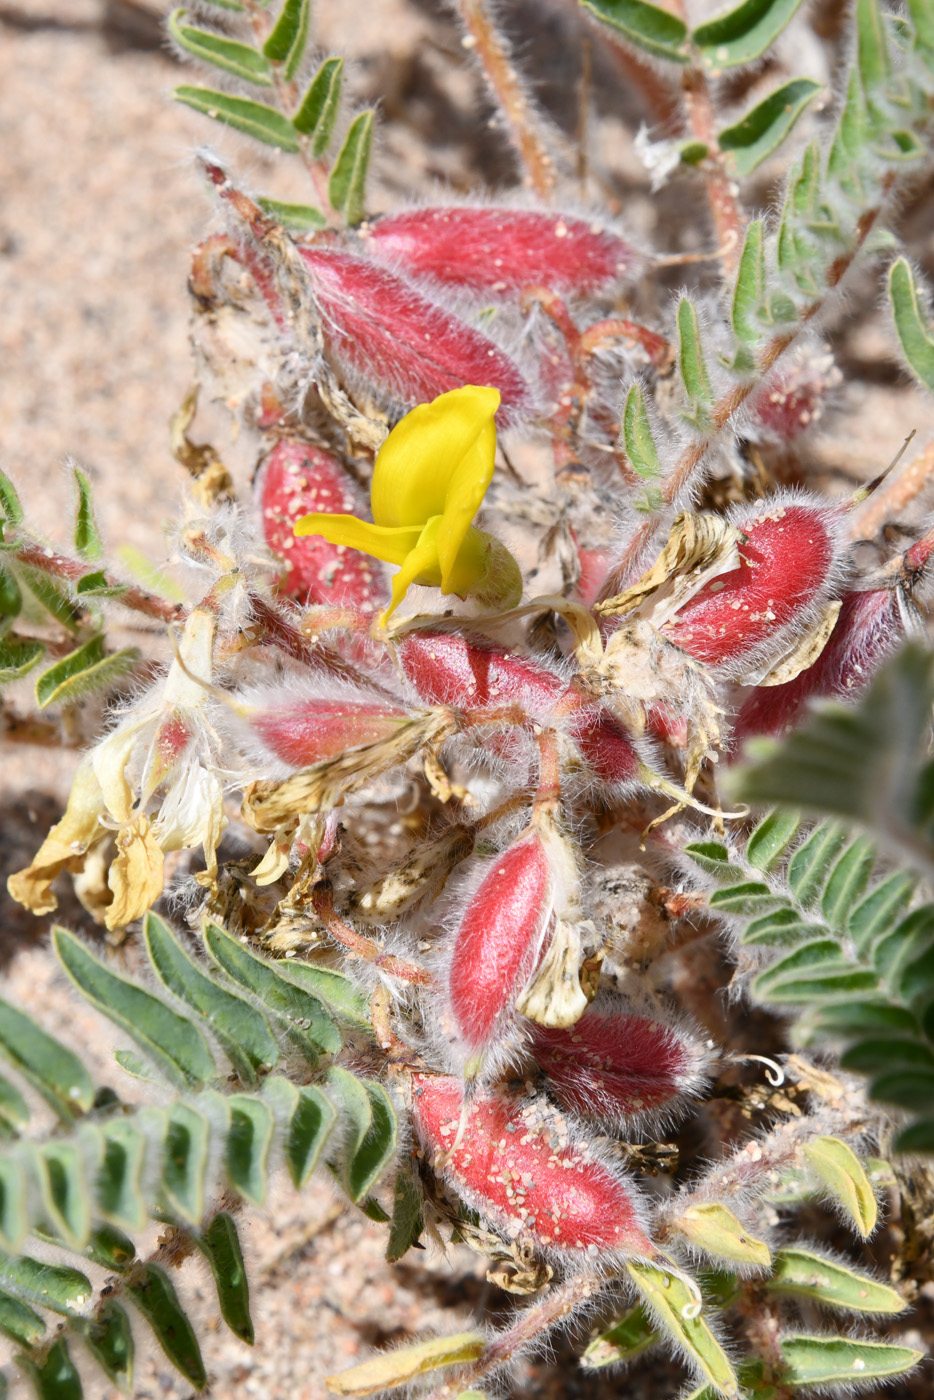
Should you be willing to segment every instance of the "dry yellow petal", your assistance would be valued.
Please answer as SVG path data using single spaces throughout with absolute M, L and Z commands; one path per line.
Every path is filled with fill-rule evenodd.
M 114 900 L 107 912 L 105 923 L 108 930 L 123 927 L 146 912 L 161 895 L 164 885 L 164 860 L 163 853 L 151 831 L 147 816 L 140 816 L 121 829 L 117 837 L 118 853 L 111 866 L 107 881 L 114 894 Z
M 48 913 L 57 908 L 57 900 L 50 887 L 62 869 L 79 869 L 87 850 L 94 840 L 105 834 L 98 821 L 103 811 L 101 788 L 90 760 L 87 756 L 77 769 L 65 813 L 60 821 L 51 829 L 29 867 L 9 877 L 7 885 L 11 897 L 37 915 Z
M 445 1366 L 462 1365 L 480 1358 L 486 1346 L 486 1338 L 481 1333 L 472 1332 L 439 1338 L 384 1354 L 335 1376 L 326 1378 L 325 1383 L 330 1393 L 343 1396 L 364 1396 L 407 1383 L 418 1376 Z

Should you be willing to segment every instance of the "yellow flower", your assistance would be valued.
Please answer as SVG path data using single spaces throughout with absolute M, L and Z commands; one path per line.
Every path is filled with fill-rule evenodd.
M 372 524 L 350 515 L 317 513 L 300 517 L 294 528 L 297 536 L 315 535 L 400 566 L 392 585 L 392 601 L 381 620 L 385 625 L 412 583 L 439 586 L 443 594 L 471 595 L 490 607 L 508 608 L 518 603 L 522 590 L 521 573 L 512 555 L 499 541 L 471 524 L 493 476 L 496 439 L 494 416 L 500 404 L 499 390 L 469 385 L 444 394 L 408 413 L 391 431 L 376 456 L 371 487 Z

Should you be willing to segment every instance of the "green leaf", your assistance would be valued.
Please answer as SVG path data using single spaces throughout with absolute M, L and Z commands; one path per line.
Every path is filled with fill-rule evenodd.
M 74 536 L 74 546 L 83 559 L 92 560 L 100 558 L 103 553 L 103 545 L 94 516 L 92 498 L 92 490 L 90 480 L 80 468 L 73 466 L 73 474 L 78 497 Z
M 826 931 L 818 926 L 807 924 L 797 910 L 785 906 L 750 922 L 741 933 L 740 942 L 750 945 L 796 945 L 803 939 L 810 939 Z
M 677 323 L 679 343 L 679 362 L 682 381 L 693 412 L 712 403 L 713 393 L 701 345 L 700 330 L 696 308 L 687 297 L 682 296 L 677 307 Z
M 274 965 L 279 975 L 289 982 L 320 1000 L 335 1017 L 359 1029 L 373 1030 L 367 1000 L 354 984 L 343 973 L 296 959 L 280 959 Z
M 155 1264 L 148 1263 L 143 1266 L 141 1277 L 126 1286 L 126 1291 L 148 1322 L 167 1357 L 185 1378 L 199 1391 L 207 1385 L 207 1377 L 195 1332 L 181 1305 L 174 1287 L 166 1273 Z
M 618 1362 L 631 1360 L 657 1343 L 659 1339 L 659 1333 L 645 1307 L 641 1304 L 637 1304 L 589 1343 L 581 1358 L 581 1366 L 586 1369 L 598 1369 Z
M 0 1284 L 15 1296 L 33 1306 L 44 1308 L 68 1316 L 81 1311 L 92 1296 L 93 1290 L 89 1279 L 82 1273 L 75 1269 L 38 1260 L 26 1255 L 13 1256 L 0 1252 Z
M 395 1112 L 384 1090 L 375 1082 L 362 1080 L 338 1066 L 332 1066 L 327 1075 L 327 1089 L 342 1111 L 345 1129 L 341 1157 L 343 1180 L 351 1199 L 356 1202 L 366 1196 L 387 1166 L 395 1152 L 397 1129 Z
M 99 1125 L 105 1145 L 96 1180 L 97 1204 L 106 1217 L 134 1232 L 143 1229 L 148 1218 L 142 1192 L 142 1177 L 147 1155 L 148 1145 L 143 1132 L 129 1120 L 115 1117 Z
M 87 1113 L 93 1105 L 95 1092 L 93 1083 L 81 1060 L 70 1050 L 40 1028 L 28 1017 L 5 1002 L 0 1001 L 0 1051 L 29 1081 L 64 1122 L 70 1123 L 76 1114 Z
M 597 18 L 610 26 L 631 43 L 656 57 L 682 63 L 690 61 L 687 46 L 687 28 L 683 21 L 668 11 L 639 0 L 582 0 L 583 6 Z
M 892 263 L 889 271 L 888 288 L 896 332 L 905 358 L 911 370 L 926 388 L 934 393 L 934 330 L 911 267 L 906 258 L 900 257 Z
M 183 22 L 187 13 L 183 7 L 170 14 L 167 21 L 168 34 L 184 50 L 204 62 L 257 86 L 269 87 L 272 81 L 269 65 L 265 57 L 252 46 L 211 31 L 192 26 Z
M 21 612 L 23 604 L 22 594 L 14 574 L 4 561 L 0 558 L 0 618 L 5 626 Z
M 829 1136 L 820 1136 L 804 1145 L 804 1155 L 810 1167 L 853 1222 L 862 1237 L 867 1238 L 873 1231 L 877 1222 L 878 1208 L 872 1187 L 861 1164 L 849 1146 L 840 1140 Z
M 628 391 L 625 403 L 622 428 L 623 444 L 629 463 L 638 476 L 648 481 L 661 475 L 661 466 L 652 432 L 643 390 L 639 384 L 633 384 Z
M 325 1378 L 328 1393 L 340 1396 L 364 1396 L 394 1388 L 444 1367 L 451 1366 L 461 1367 L 480 1358 L 486 1350 L 487 1340 L 483 1333 L 471 1332 L 437 1337 L 380 1354 L 339 1374 Z
M 333 1054 L 342 1047 L 341 1034 L 319 999 L 290 982 L 280 974 L 276 965 L 256 955 L 217 925 L 208 920 L 204 924 L 203 935 L 209 954 L 227 975 L 255 994 L 286 1028 L 289 1035 L 308 1058 L 314 1061 L 318 1051 Z
M 0 470 L 0 509 L 3 513 L 3 522 L 15 528 L 22 523 L 24 515 L 18 494 L 10 478 Z
M 82 1327 L 82 1335 L 92 1355 L 109 1379 L 120 1388 L 128 1392 L 132 1384 L 134 1353 L 134 1342 L 129 1318 L 125 1310 L 115 1301 L 108 1299 Z
M 916 1153 L 934 1153 L 934 1118 L 919 1119 L 900 1132 L 896 1137 L 894 1146 L 897 1152 L 909 1154 Z
M 710 897 L 710 907 L 723 913 L 748 915 L 762 913 L 784 903 L 765 883 L 753 881 L 747 881 L 715 891 Z
M 788 24 L 800 6 L 802 0 L 744 0 L 740 5 L 698 27 L 691 36 L 693 43 L 701 50 L 705 64 L 716 70 L 750 62 L 761 56 Z
M 864 89 L 868 95 L 884 84 L 891 74 L 891 62 L 888 50 L 884 19 L 876 0 L 856 0 L 855 11 L 857 42 L 857 66 Z
M 894 924 L 910 903 L 918 883 L 918 877 L 912 871 L 896 871 L 872 889 L 853 909 L 848 918 L 847 928 L 859 952 L 868 948 L 877 937 Z
M 919 1113 L 929 1112 L 934 1099 L 934 1069 L 916 1068 L 896 1071 L 881 1075 L 870 1083 L 869 1097 Z
M 136 1257 L 136 1250 L 133 1241 L 120 1230 L 110 1225 L 105 1224 L 97 1227 L 93 1232 L 90 1241 L 85 1250 L 87 1257 L 109 1271 L 123 1273 Z
M 52 1141 L 37 1147 L 38 1174 L 43 1203 L 51 1225 L 70 1249 L 80 1252 L 89 1239 L 91 1227 L 91 1199 L 88 1184 L 85 1178 L 83 1155 L 78 1144 L 69 1140 Z
M 92 597 L 119 597 L 126 593 L 128 586 L 110 582 L 105 571 L 99 570 L 84 575 L 75 583 L 75 593 L 79 598 Z
M 317 1165 L 323 1148 L 337 1119 L 337 1110 L 325 1095 L 314 1086 L 306 1086 L 300 1089 L 280 1076 L 273 1076 L 264 1083 L 263 1094 L 271 1104 L 279 1122 L 286 1125 L 283 1148 L 287 1167 L 294 1185 L 301 1190 Z
M 742 878 L 744 873 L 742 867 L 731 861 L 727 847 L 720 842 L 712 841 L 703 841 L 689 844 L 685 848 L 685 852 L 707 873 L 714 875 L 722 882 Z
M 0 1077 L 0 1124 L 13 1135 L 28 1125 L 30 1116 L 28 1107 L 22 1095 L 16 1087 L 6 1079 Z
M 857 1380 L 862 1386 L 871 1381 L 903 1374 L 914 1367 L 922 1359 L 923 1353 L 909 1348 L 880 1342 L 869 1342 L 850 1337 L 838 1337 L 796 1335 L 780 1338 L 779 1347 L 787 1369 L 787 1382 L 796 1387 L 849 1384 Z
M 878 990 L 879 980 L 875 973 L 866 969 L 853 968 L 839 971 L 821 969 L 804 976 L 791 975 L 781 980 L 777 979 L 769 985 L 768 1000 L 779 1005 L 805 1004 L 839 998 L 845 998 L 861 992 L 873 992 Z
M 846 839 L 846 831 L 838 825 L 822 824 L 814 829 L 796 849 L 789 860 L 787 874 L 789 886 L 797 901 L 802 907 L 807 908 L 815 903 L 830 869 Z
M 820 1029 L 841 1034 L 860 1035 L 875 1031 L 898 1033 L 905 1032 L 911 1035 L 919 1035 L 917 1019 L 906 1009 L 879 1002 L 860 1000 L 852 1002 L 846 1002 L 818 1009 L 811 1021 Z
M 887 979 L 893 987 L 897 986 L 902 970 L 920 952 L 926 952 L 934 939 L 934 905 L 926 904 L 916 908 L 900 921 L 894 929 L 878 938 L 872 946 L 872 960 L 877 971 Z
M 767 1244 L 751 1235 L 734 1213 L 720 1202 L 706 1202 L 688 1206 L 673 1222 L 674 1227 L 684 1235 L 694 1247 L 716 1258 L 768 1269 L 771 1262 L 771 1253 Z
M 405 1255 L 418 1241 L 424 1227 L 421 1190 L 419 1186 L 414 1161 L 404 1159 L 400 1164 L 394 1187 L 393 1206 L 386 1255 L 387 1262 L 395 1263 Z
M 734 332 L 740 341 L 754 343 L 760 339 L 763 333 L 763 327 L 759 315 L 765 296 L 764 219 L 752 220 L 747 228 L 737 273 L 737 278 L 733 296 L 731 317 Z
M 718 140 L 721 150 L 729 152 L 729 163 L 739 177 L 750 174 L 781 145 L 822 85 L 810 79 L 800 78 L 789 81 L 771 93 L 734 124 L 720 131 Z
M 343 213 L 348 224 L 352 226 L 360 222 L 364 216 L 365 187 L 372 147 L 375 113 L 371 110 L 360 112 L 353 120 L 333 165 L 328 182 L 328 198 L 333 208 Z
M 62 702 L 72 702 L 89 693 L 107 688 L 136 664 L 141 654 L 138 648 L 132 647 L 107 654 L 104 635 L 98 634 L 51 666 L 38 677 L 35 686 L 36 701 L 40 709 Z
M 166 1109 L 166 1129 L 163 1152 L 162 1184 L 171 1210 L 191 1225 L 199 1225 L 204 1215 L 205 1203 L 205 1186 L 211 1138 L 210 1125 L 206 1117 L 187 1103 L 176 1101 Z
M 840 1063 L 842 1068 L 867 1074 L 877 1074 L 886 1071 L 915 1067 L 934 1068 L 934 1052 L 918 1040 L 885 1037 L 861 1040 L 852 1046 L 842 1055 Z
M 230 1330 L 242 1341 L 252 1346 L 254 1342 L 254 1329 L 250 1311 L 249 1286 L 240 1243 L 235 1222 L 227 1212 L 220 1212 L 214 1216 L 207 1229 L 199 1238 L 199 1245 L 208 1259 L 214 1276 L 221 1313 Z
M 875 861 L 875 848 L 866 838 L 857 838 L 840 856 L 829 875 L 821 899 L 821 910 L 828 922 L 835 927 L 845 927 L 847 915 L 866 890 Z
M 42 1317 L 31 1308 L 7 1293 L 0 1292 L 0 1333 L 21 1345 L 32 1346 L 45 1334 L 46 1325 Z
M 755 995 L 767 999 L 780 996 L 781 988 L 790 981 L 797 981 L 801 974 L 810 975 L 816 970 L 835 972 L 849 970 L 850 965 L 844 956 L 839 941 L 832 938 L 818 938 L 799 945 L 771 965 L 755 979 L 753 986 Z
M 244 1082 L 255 1083 L 258 1074 L 275 1068 L 280 1058 L 279 1046 L 263 1014 L 244 998 L 217 985 L 184 950 L 175 934 L 162 919 L 150 912 L 145 916 L 143 932 L 149 957 L 159 978 L 168 989 L 204 1017 L 228 1056 L 235 1071 Z
M 915 46 L 921 50 L 934 50 L 934 9 L 929 0 L 907 0 L 907 5 L 915 35 Z
M 35 1359 L 25 1354 L 16 1354 L 16 1363 L 29 1377 L 39 1400 L 82 1400 L 83 1393 L 79 1374 L 72 1361 L 65 1338 L 58 1338 L 40 1359 Z
M 736 1375 L 726 1354 L 702 1315 L 691 1316 L 696 1300 L 680 1277 L 643 1263 L 626 1263 L 626 1270 L 660 1326 L 672 1337 L 689 1362 L 722 1397 L 737 1397 L 739 1393 Z
M 310 0 L 284 0 L 280 14 L 263 47 L 263 52 L 267 59 L 282 66 L 284 78 L 289 82 L 293 79 L 300 65 L 306 49 L 309 34 Z
M 175 1082 L 183 1086 L 200 1084 L 215 1077 L 217 1071 L 207 1042 L 198 1027 L 155 995 L 113 973 L 72 934 L 60 927 L 55 927 L 52 934 L 54 948 L 67 974 L 86 998 L 132 1038 L 147 1055 Z
M 310 137 L 312 156 L 319 158 L 325 153 L 331 141 L 340 103 L 344 62 L 343 58 L 329 57 L 322 63 L 311 82 L 299 107 L 291 121 L 297 132 Z
M 268 216 L 284 227 L 296 233 L 305 233 L 322 229 L 326 226 L 326 219 L 319 210 L 311 206 L 301 204 L 285 203 L 272 199 L 263 197 L 256 200 L 260 207 Z
M 229 1182 L 241 1196 L 257 1206 L 263 1206 L 266 1195 L 270 1153 L 275 1123 L 272 1108 L 265 1100 L 246 1095 L 229 1095 L 226 1100 L 230 1116 L 226 1150 L 225 1164 Z
M 772 812 L 757 825 L 747 840 L 745 855 L 750 865 L 765 872 L 771 871 L 778 863 L 798 833 L 800 825 L 800 815 L 793 810 L 779 809 Z
M 274 108 L 253 100 L 202 87 L 182 85 L 174 90 L 177 100 L 210 117 L 266 144 L 293 153 L 300 149 L 296 134 L 287 118 Z
M 18 582 L 27 589 L 35 602 L 74 636 L 79 631 L 79 613 L 66 587 L 61 581 L 39 569 L 17 562 L 16 571 Z

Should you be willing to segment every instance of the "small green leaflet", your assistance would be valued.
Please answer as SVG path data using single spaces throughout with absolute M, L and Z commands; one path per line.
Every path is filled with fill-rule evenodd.
M 210 117 L 266 144 L 291 153 L 299 151 L 299 142 L 291 123 L 276 109 L 257 101 L 202 87 L 183 85 L 175 89 L 175 96 L 177 100 Z
M 688 63 L 687 28 L 683 20 L 666 10 L 640 0 L 581 0 L 584 8 L 636 46 L 657 57 L 680 63 Z
M 79 467 L 73 466 L 73 475 L 78 497 L 74 535 L 74 542 L 76 550 L 84 559 L 93 560 L 100 558 L 103 552 L 103 546 L 93 513 L 92 494 L 91 484 L 86 474 Z
M 281 66 L 283 76 L 288 82 L 294 78 L 304 56 L 309 34 L 310 10 L 310 0 L 285 0 L 278 18 L 263 46 L 263 53 L 267 59 Z
M 661 467 L 652 432 L 643 390 L 639 384 L 633 384 L 627 394 L 624 411 L 622 429 L 623 443 L 629 463 L 637 474 L 644 479 L 653 479 L 660 475 Z
M 923 1353 L 906 1347 L 845 1337 L 794 1335 L 781 1338 L 779 1346 L 787 1368 L 787 1378 L 794 1388 L 851 1383 L 857 1376 L 861 1384 L 903 1374 L 914 1367 L 922 1359 Z
M 714 70 L 751 62 L 761 56 L 786 26 L 800 7 L 802 0 L 744 0 L 740 5 L 698 27 L 691 35 L 692 42 L 700 49 L 705 63 Z
M 239 1339 L 249 1345 L 254 1343 L 254 1329 L 249 1307 L 249 1287 L 240 1243 L 234 1218 L 226 1212 L 219 1212 L 199 1239 L 199 1246 L 208 1259 L 214 1276 L 222 1316 L 230 1329 Z
M 0 685 L 12 682 L 27 674 L 45 653 L 45 644 L 38 640 L 20 638 L 12 634 L 0 639 Z
M 682 296 L 677 307 L 677 323 L 679 343 L 679 363 L 683 385 L 694 415 L 712 402 L 713 396 L 711 384 L 701 344 L 699 321 L 696 309 L 688 297 Z
M 317 159 L 323 155 L 331 141 L 340 103 L 344 58 L 329 57 L 322 63 L 311 82 L 297 112 L 293 115 L 292 123 L 296 130 L 310 138 L 312 155 Z
M 896 331 L 902 351 L 911 370 L 926 388 L 934 393 L 934 327 L 922 300 L 922 294 L 907 258 L 899 257 L 890 266 L 888 282 L 889 296 Z
M 44 671 L 37 679 L 35 687 L 36 700 L 40 709 L 62 702 L 72 702 L 91 692 L 106 689 L 135 665 L 141 655 L 139 649 L 132 647 L 108 654 L 104 635 L 98 634 Z
M 23 522 L 23 512 L 18 494 L 10 478 L 0 470 L 0 509 L 2 509 L 4 521 L 15 528 Z
M 722 130 L 718 137 L 720 149 L 729 153 L 729 163 L 738 176 L 748 175 L 780 146 L 810 102 L 821 89 L 821 84 L 810 79 L 793 79 L 775 90 L 759 103 L 738 122 Z
M 328 182 L 328 197 L 333 208 L 343 213 L 349 226 L 359 223 L 364 215 L 365 187 L 371 153 L 375 114 L 371 109 L 358 114 L 353 120 L 334 163 Z
M 167 25 L 168 33 L 182 49 L 200 60 L 257 86 L 271 87 L 272 81 L 269 64 L 264 56 L 249 44 L 242 43 L 215 32 L 184 23 L 187 12 L 182 7 L 169 14 Z
M 317 209 L 311 206 L 300 204 L 285 203 L 261 196 L 257 202 L 264 212 L 283 226 L 293 232 L 304 233 L 316 231 L 325 227 L 327 222 L 323 214 Z

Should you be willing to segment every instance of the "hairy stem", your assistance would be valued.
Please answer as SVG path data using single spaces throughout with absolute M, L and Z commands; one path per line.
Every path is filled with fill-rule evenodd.
M 184 605 L 170 601 L 135 586 L 126 586 L 113 576 L 105 573 L 105 584 L 109 587 L 119 588 L 124 590 L 113 600 L 132 610 L 159 621 L 174 623 L 183 622 L 187 614 Z M 28 542 L 18 546 L 13 557 L 21 563 L 67 582 L 76 582 L 90 571 L 90 565 L 52 551 L 36 543 Z

